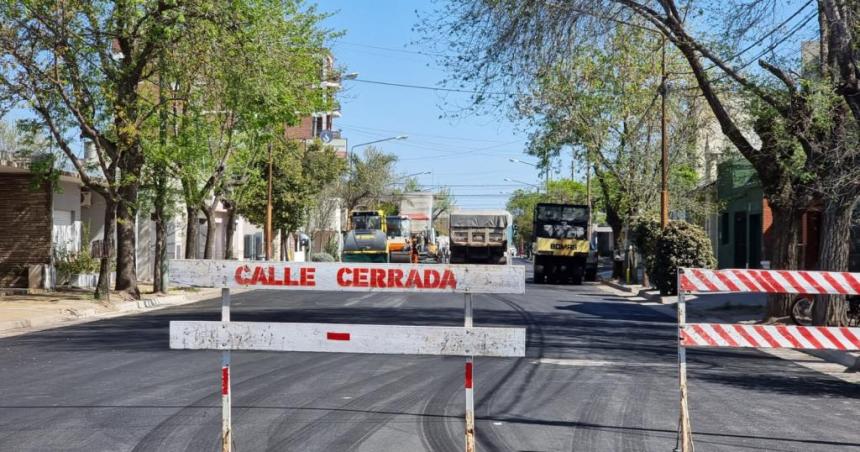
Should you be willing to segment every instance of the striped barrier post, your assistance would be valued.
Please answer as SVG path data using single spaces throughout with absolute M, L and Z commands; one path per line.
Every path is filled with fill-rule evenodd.
M 194 260 L 177 260 L 169 262 L 171 283 L 189 286 L 222 288 L 222 317 L 220 322 L 188 321 L 170 321 L 170 349 L 221 350 L 222 452 L 232 451 L 231 395 L 231 350 L 285 351 L 466 356 L 464 384 L 466 398 L 465 427 L 465 451 L 475 451 L 475 435 L 473 373 L 474 356 L 525 357 L 525 329 L 473 327 L 472 293 L 522 294 L 525 290 L 524 268 L 520 266 L 375 264 L 264 262 L 247 263 L 234 261 Z M 244 287 L 289 290 L 317 290 L 350 292 L 464 293 L 464 327 L 291 323 L 235 322 L 230 321 L 230 287 Z
M 786 325 L 752 325 L 738 324 L 686 323 L 685 293 L 753 293 L 829 295 L 860 295 L 860 273 L 814 271 L 733 269 L 715 270 L 695 268 L 678 268 L 678 340 L 679 378 L 681 397 L 679 429 L 681 452 L 692 452 L 692 434 L 689 423 L 686 374 L 686 347 L 777 348 L 851 350 L 860 350 L 860 328 L 834 327 L 810 327 Z
M 465 368 L 464 383 L 466 407 L 465 414 L 465 448 L 466 452 L 475 452 L 475 423 L 473 382 L 474 359 L 471 355 L 466 357 Z M 468 293 L 464 295 L 465 318 L 464 327 L 470 330 L 473 328 L 472 301 L 472 294 Z
M 231 382 L 230 378 L 231 350 L 225 348 L 222 352 L 221 377 L 222 420 L 221 447 L 223 452 L 232 452 L 232 433 L 231 410 Z M 226 326 L 230 321 L 230 293 L 229 288 L 221 288 L 222 298 L 221 321 Z

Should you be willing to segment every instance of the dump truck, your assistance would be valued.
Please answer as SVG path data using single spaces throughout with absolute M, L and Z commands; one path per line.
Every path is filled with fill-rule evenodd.
M 386 232 L 386 217 L 382 211 L 359 211 L 352 212 L 350 219 L 350 229 L 345 233 L 342 258 L 342 262 L 366 262 L 387 263 L 389 258 L 388 239 Z
M 390 215 L 386 217 L 387 238 L 389 257 L 389 262 L 396 263 L 409 263 L 411 258 L 410 223 L 410 219 L 404 215 Z
M 506 264 L 508 260 L 507 253 L 509 240 L 508 233 L 511 222 L 511 216 L 509 212 L 502 210 L 476 211 L 468 210 L 459 210 L 451 213 L 449 217 L 450 263 Z
M 590 238 L 590 212 L 587 205 L 540 203 L 535 206 L 534 217 L 534 283 L 539 284 L 546 282 L 565 282 L 569 280 L 576 284 L 581 284 L 584 278 L 591 280 L 596 279 L 597 263 L 597 252 L 592 249 Z

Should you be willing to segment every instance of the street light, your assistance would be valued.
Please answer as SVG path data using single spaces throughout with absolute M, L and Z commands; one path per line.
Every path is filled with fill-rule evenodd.
M 513 158 L 509 158 L 509 161 L 513 163 L 520 163 L 535 167 L 536 169 L 538 166 L 537 164 L 528 162 Z
M 505 179 L 504 177 L 504 181 L 509 182 L 519 183 L 519 184 L 531 186 L 536 188 L 539 193 L 540 189 L 540 185 L 530 183 L 506 177 Z
M 382 139 L 361 143 L 354 145 L 350 148 L 350 153 L 354 152 L 355 148 L 372 144 L 389 141 L 398 140 L 404 140 L 409 137 L 406 135 L 397 135 L 399 136 L 390 137 Z
M 531 166 L 535 168 L 539 168 L 538 164 L 520 160 L 513 158 L 509 158 L 508 160 L 513 163 L 519 163 Z M 549 192 L 549 167 L 544 170 L 545 179 L 546 191 Z

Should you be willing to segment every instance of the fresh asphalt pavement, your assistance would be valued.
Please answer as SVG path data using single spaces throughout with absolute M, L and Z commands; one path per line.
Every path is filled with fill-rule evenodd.
M 528 329 L 527 356 L 521 359 L 475 358 L 475 386 L 478 450 L 484 451 L 671 451 L 676 445 L 677 406 L 676 331 L 671 318 L 611 294 L 597 285 L 563 286 L 528 284 L 525 295 L 474 295 L 475 325 L 524 327 Z M 220 300 L 209 300 L 184 306 L 54 329 L 0 340 L 0 451 L 211 451 L 219 449 L 220 415 L 219 352 L 168 350 L 169 320 L 219 320 Z M 463 358 L 305 353 L 233 352 L 234 443 L 236 451 L 462 451 L 464 423 Z M 691 422 L 697 451 L 737 450 L 860 451 L 860 387 L 753 350 L 689 350 Z M 364 323 L 400 325 L 463 325 L 463 296 L 256 291 L 233 296 L 233 321 Z

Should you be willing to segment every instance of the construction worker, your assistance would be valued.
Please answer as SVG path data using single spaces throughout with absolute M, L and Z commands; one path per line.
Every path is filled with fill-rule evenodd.
M 418 244 L 417 240 L 414 238 L 412 239 L 411 250 L 411 261 L 414 265 L 419 263 L 419 253 Z

